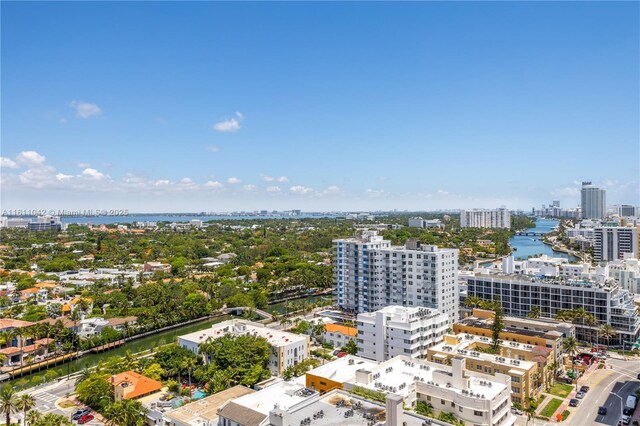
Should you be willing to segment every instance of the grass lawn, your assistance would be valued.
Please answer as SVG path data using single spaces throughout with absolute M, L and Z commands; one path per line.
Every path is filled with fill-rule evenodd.
M 542 411 L 541 410 L 540 415 L 547 417 L 551 417 L 562 403 L 564 401 L 560 399 L 552 398 L 546 405 Z
M 573 386 L 571 385 L 560 383 L 555 383 L 551 388 L 549 392 L 547 393 L 549 393 L 562 398 L 566 398 L 573 389 Z

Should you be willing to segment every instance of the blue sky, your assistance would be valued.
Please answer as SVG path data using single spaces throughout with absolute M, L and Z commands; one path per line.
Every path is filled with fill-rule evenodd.
M 640 146 L 640 8 L 637 2 L 338 3 L 72 2 L 2 2 L 2 208 L 127 208 L 134 211 L 208 211 L 299 208 L 304 210 L 429 209 L 500 206 L 527 209 L 559 198 L 565 206 L 576 206 L 580 180 L 590 180 L 608 189 L 608 203 L 639 203 Z

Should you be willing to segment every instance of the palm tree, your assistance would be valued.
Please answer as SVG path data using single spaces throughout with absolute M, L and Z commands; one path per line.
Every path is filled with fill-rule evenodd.
M 280 323 L 281 325 L 286 328 L 286 327 L 291 325 L 292 323 L 292 322 L 289 318 L 285 318 L 280 321 Z
M 592 330 L 597 324 L 597 320 L 595 316 L 591 314 L 587 314 L 586 318 L 585 316 L 585 321 L 586 323 L 589 327 L 589 334 L 590 344 L 592 347 L 593 342 L 592 335 Z
M 556 375 L 556 373 L 558 369 L 558 364 L 555 360 L 547 366 L 547 370 L 550 376 L 547 380 L 547 387 L 550 388 L 551 386 L 552 379 L 554 379 Z
M 76 379 L 75 384 L 76 386 L 83 382 L 84 380 L 88 379 L 91 375 L 91 371 L 85 366 L 80 373 Z
M 533 305 L 527 315 L 527 317 L 534 319 L 539 318 L 540 316 L 540 307 L 536 305 Z
M 572 336 L 568 336 L 570 337 L 565 338 L 562 343 L 562 347 L 565 353 L 569 354 L 573 360 L 575 355 L 578 351 L 578 343 L 575 337 Z
M 41 414 L 38 410 L 33 409 L 26 413 L 25 422 L 30 426 L 31 426 L 35 425 L 37 421 L 41 419 Z
M 11 413 L 18 411 L 17 405 L 17 401 L 16 394 L 14 388 L 10 385 L 5 385 L 0 391 L 0 412 L 6 415 L 6 426 L 9 426 L 11 423 Z
M 211 353 L 215 350 L 215 345 L 214 341 L 215 340 L 210 337 L 208 337 L 204 342 L 199 344 L 198 346 L 199 350 L 199 353 L 202 354 L 203 363 L 207 364 L 208 358 Z
M 4 332 L 0 332 L 0 347 L 1 349 L 4 345 L 5 346 L 7 347 L 11 345 L 14 335 L 11 331 L 2 331 Z
M 463 303 L 465 307 L 475 308 L 479 306 L 481 304 L 482 300 L 480 297 L 476 296 L 470 296 L 466 297 Z
M 23 411 L 25 419 L 28 411 L 32 409 L 36 404 L 35 397 L 29 394 L 23 394 L 18 396 L 16 402 L 16 409 Z
M 537 401 L 533 398 L 528 397 L 530 398 L 527 398 L 527 405 L 525 409 L 524 410 L 527 415 L 527 425 L 529 421 L 530 420 L 534 420 L 533 421 L 535 425 L 535 414 L 538 407 L 538 405 Z
M 138 368 L 139 364 L 138 360 L 135 357 L 131 352 L 132 351 L 128 350 L 125 353 L 124 357 L 122 359 L 122 368 L 126 371 L 132 370 L 136 370 Z
M 274 322 L 278 322 L 279 318 L 280 320 L 280 315 L 276 312 L 275 311 L 272 315 L 272 319 Z
M 607 323 L 605 323 L 600 327 L 599 332 L 600 336 L 601 336 L 606 339 L 607 343 L 607 345 L 609 344 L 609 340 L 610 338 L 615 336 L 616 335 L 616 331 L 614 327 Z
M 316 341 L 319 341 L 326 331 L 326 325 L 322 322 L 320 322 L 313 327 L 312 331 L 312 335 L 315 337 Z
M 13 335 L 16 337 L 16 341 L 20 349 L 20 366 L 22 367 L 23 362 L 24 358 L 24 354 L 25 338 L 27 333 L 25 329 L 23 328 L 17 328 L 13 330 Z
M 193 368 L 195 368 L 196 364 L 196 360 L 194 358 L 188 357 L 184 357 L 181 363 L 181 368 L 185 368 L 188 372 L 189 388 L 190 391 L 191 389 L 191 372 Z

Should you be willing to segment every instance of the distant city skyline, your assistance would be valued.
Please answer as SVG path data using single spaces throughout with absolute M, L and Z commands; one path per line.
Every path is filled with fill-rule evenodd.
M 501 207 L 526 210 L 559 200 L 563 207 L 579 207 L 582 180 L 607 190 L 607 204 L 640 204 L 640 5 L 636 2 L 453 2 L 395 3 L 2 2 L 1 204 L 3 209 L 127 209 L 132 212 L 178 212 L 300 209 L 306 211 L 405 210 L 415 211 Z

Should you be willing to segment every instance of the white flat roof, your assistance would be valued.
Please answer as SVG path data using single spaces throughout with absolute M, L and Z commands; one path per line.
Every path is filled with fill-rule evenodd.
M 233 400 L 235 403 L 259 412 L 268 416 L 270 411 L 277 405 L 282 409 L 287 410 L 299 403 L 305 401 L 311 396 L 318 395 L 317 392 L 311 390 L 300 384 L 293 382 L 280 381 L 259 391 L 241 397 Z
M 254 335 L 265 338 L 271 346 L 281 346 L 290 344 L 294 342 L 308 342 L 308 336 L 304 336 L 284 331 L 271 329 L 260 324 L 249 321 L 237 319 L 232 319 L 221 323 L 213 324 L 211 328 L 180 336 L 180 339 L 199 344 L 205 341 L 210 337 L 214 339 L 221 337 L 228 333 L 234 335 Z
M 480 342 L 480 340 L 471 339 L 467 340 L 463 338 L 458 344 L 453 344 L 442 342 L 428 349 L 430 350 L 460 356 L 488 361 L 498 364 L 520 369 L 529 370 L 534 366 L 534 363 L 526 360 L 518 360 L 514 358 L 509 358 L 476 351 L 466 348 L 475 342 Z
M 348 382 L 371 390 L 397 394 L 405 398 L 411 394 L 412 384 L 418 381 L 426 383 L 431 382 L 437 382 L 440 387 L 446 387 L 447 383 L 440 383 L 437 378 L 434 381 L 434 372 L 437 371 L 448 373 L 452 372 L 452 367 L 445 366 L 415 359 L 403 356 L 397 356 L 381 364 L 369 371 L 375 375 L 379 373 L 379 376 L 367 384 L 357 382 L 355 378 Z M 475 393 L 484 395 L 488 399 L 492 399 L 505 389 L 506 385 L 500 382 L 484 378 L 479 378 L 464 372 L 470 380 L 470 385 L 469 389 Z M 462 389 L 451 387 L 447 390 L 462 394 Z M 380 386 L 387 386 L 394 389 L 393 391 Z M 485 384 L 491 382 L 491 387 Z
M 351 355 L 346 356 L 318 367 L 307 372 L 309 374 L 329 379 L 341 383 L 354 378 L 356 371 L 362 369 L 369 370 L 375 368 L 378 364 L 377 362 Z

